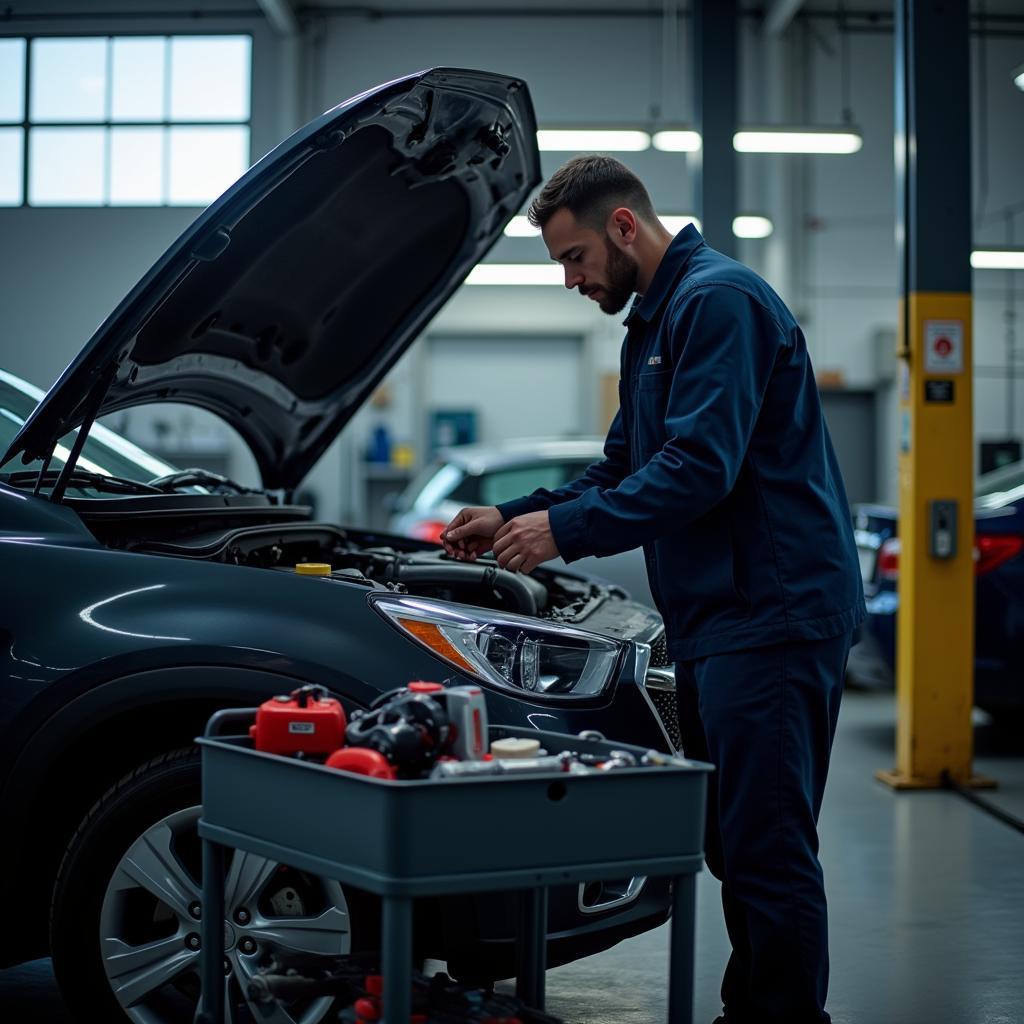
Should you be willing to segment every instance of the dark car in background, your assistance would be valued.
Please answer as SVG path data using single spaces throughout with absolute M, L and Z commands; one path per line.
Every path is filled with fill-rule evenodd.
M 595 437 L 571 438 L 519 438 L 496 443 L 455 446 L 442 449 L 398 498 L 390 526 L 393 532 L 439 544 L 441 531 L 464 506 L 500 504 L 539 488 L 554 489 L 582 475 L 589 465 L 603 458 L 604 439 Z M 608 557 L 579 559 L 573 566 L 574 571 L 601 578 L 622 587 L 634 600 L 653 606 L 644 556 L 641 548 Z M 548 565 L 565 565 L 560 559 Z
M 671 749 L 666 725 L 675 715 L 661 618 L 613 587 L 559 569 L 507 574 L 490 559 L 463 565 L 425 542 L 315 521 L 292 497 L 303 477 L 496 238 L 539 181 L 534 116 L 524 83 L 495 74 L 439 69 L 389 83 L 329 111 L 262 159 L 194 222 L 101 326 L 44 397 L 8 374 L 0 380 L 0 806 L 4 824 L 0 874 L 7 925 L 0 936 L 3 964 L 51 953 L 64 997 L 82 1021 L 129 1019 L 146 1024 L 190 1020 L 197 994 L 198 842 L 199 762 L 191 743 L 214 709 L 254 704 L 305 683 L 322 684 L 351 711 L 413 678 L 482 685 L 494 722 L 571 733 L 590 728 L 638 745 Z M 243 999 L 249 974 L 276 952 L 313 961 L 373 944 L 376 915 L 365 894 L 241 852 L 230 863 L 226 884 L 234 942 L 225 952 L 225 981 L 232 1004 Z M 185 402 L 217 413 L 247 441 L 266 489 L 252 490 L 198 470 L 176 470 L 95 424 L 98 416 L 153 402 Z M 594 951 L 666 920 L 668 886 L 657 879 L 613 879 L 551 891 L 549 956 L 553 965 Z M 509 976 L 514 960 L 515 908 L 495 894 L 470 901 L 426 901 L 416 908 L 419 951 L 474 979 Z M 293 1003 L 274 1020 L 316 1024 L 328 1008 L 316 999 Z M 330 562 L 330 577 L 299 576 L 296 564 Z M 667 721 L 656 710 L 647 687 L 660 686 Z
M 1024 482 L 1024 463 L 1018 462 L 979 477 L 976 483 L 974 506 L 975 528 L 975 705 L 998 716 L 1024 715 Z M 863 503 L 854 507 L 855 536 L 859 552 L 868 613 L 861 643 L 852 650 L 849 669 L 852 682 L 891 688 L 895 674 L 900 546 L 897 509 Z

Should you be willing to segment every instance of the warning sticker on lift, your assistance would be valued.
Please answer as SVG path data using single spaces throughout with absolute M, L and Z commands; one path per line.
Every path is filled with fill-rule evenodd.
M 933 379 L 924 381 L 925 389 L 925 403 L 940 403 L 949 404 L 954 402 L 955 384 L 954 380 L 940 379 Z
M 961 373 L 963 369 L 964 326 L 961 320 L 926 320 L 924 327 L 925 357 L 925 373 Z

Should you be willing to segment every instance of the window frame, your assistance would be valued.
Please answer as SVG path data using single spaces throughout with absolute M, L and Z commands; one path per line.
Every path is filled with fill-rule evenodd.
M 140 29 L 135 31 L 95 33 L 44 32 L 0 34 L 0 40 L 23 40 L 25 44 L 22 78 L 22 121 L 0 120 L 0 129 L 20 128 L 22 132 L 21 163 L 21 204 L 0 204 L 0 210 L 33 209 L 140 209 L 195 208 L 196 202 L 175 202 L 170 199 L 170 128 L 243 128 L 247 129 L 246 166 L 252 166 L 253 143 L 252 138 L 253 59 L 256 41 L 252 31 L 221 31 L 197 30 L 189 32 L 156 33 Z M 177 38 L 216 38 L 245 38 L 249 40 L 248 118 L 241 120 L 213 120 L 175 119 L 170 116 L 171 71 L 169 57 L 171 40 Z M 52 39 L 85 39 L 106 41 L 106 120 L 34 121 L 30 118 L 33 42 Z M 33 128 L 88 128 L 105 130 L 104 198 L 98 203 L 62 202 L 34 204 L 29 201 L 30 171 L 30 133 Z M 163 40 L 166 50 L 164 77 L 164 111 L 160 120 L 111 120 L 112 98 L 113 41 L 117 39 L 135 39 L 155 38 Z M 112 130 L 116 128 L 153 128 L 165 132 L 162 159 L 162 182 L 164 197 L 155 202 L 110 202 Z

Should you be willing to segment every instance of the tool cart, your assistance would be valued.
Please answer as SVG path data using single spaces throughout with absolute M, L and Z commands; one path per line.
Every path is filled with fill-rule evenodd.
M 224 870 L 226 848 L 240 849 L 377 894 L 382 902 L 383 1024 L 409 1024 L 413 898 L 517 889 L 522 892 L 516 994 L 525 1002 L 543 1010 L 548 886 L 632 876 L 670 876 L 673 884 L 668 1024 L 692 1024 L 695 876 L 702 866 L 707 764 L 676 759 L 657 767 L 628 767 L 588 774 L 547 773 L 439 779 L 391 780 L 353 774 L 316 763 L 255 750 L 249 735 L 225 735 L 230 728 L 245 733 L 256 709 L 222 711 L 213 716 L 199 742 L 202 752 L 203 809 L 198 831 L 203 843 L 202 988 L 197 1024 L 219 1024 L 223 1020 Z M 647 751 L 585 734 L 581 737 L 490 725 L 489 740 L 521 738 L 540 741 L 549 751 L 577 750 L 581 755 L 606 755 L 622 750 L 640 760 Z M 481 822 L 501 823 L 500 836 L 490 843 L 481 839 Z

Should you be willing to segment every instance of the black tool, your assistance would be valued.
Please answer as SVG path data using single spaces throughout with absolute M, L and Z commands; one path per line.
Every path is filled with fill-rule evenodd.
M 423 693 L 413 693 L 403 689 L 373 710 L 353 713 L 345 734 L 347 745 L 372 749 L 381 753 L 396 770 L 400 778 L 416 778 L 429 771 L 439 756 L 445 754 L 450 731 L 449 719 L 440 702 Z

